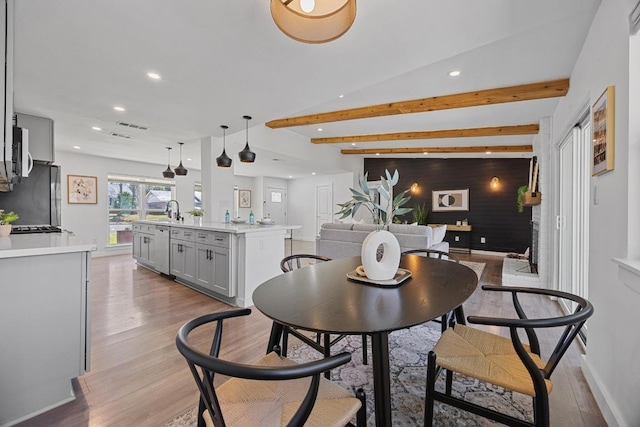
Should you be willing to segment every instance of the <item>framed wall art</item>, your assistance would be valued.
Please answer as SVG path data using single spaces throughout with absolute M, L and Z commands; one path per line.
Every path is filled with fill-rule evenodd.
M 93 176 L 67 175 L 67 188 L 68 204 L 97 204 L 97 177 Z
M 469 189 L 453 190 L 432 190 L 432 211 L 437 212 L 464 211 L 469 211 Z
M 251 191 L 249 190 L 239 190 L 239 196 L 238 200 L 239 208 L 250 208 L 251 206 Z
M 592 106 L 592 121 L 591 125 L 592 129 L 592 176 L 599 175 L 614 169 L 614 107 L 615 101 L 614 86 L 609 86 Z

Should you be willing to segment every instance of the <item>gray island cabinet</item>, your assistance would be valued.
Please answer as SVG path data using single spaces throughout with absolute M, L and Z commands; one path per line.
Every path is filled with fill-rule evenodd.
M 279 264 L 284 255 L 284 239 L 288 230 L 299 228 L 301 226 L 279 225 L 262 226 L 258 225 L 214 223 L 206 223 L 202 225 L 192 225 L 173 222 L 136 221 L 133 225 L 134 236 L 133 243 L 133 256 L 139 265 L 170 277 L 178 282 L 229 304 L 241 307 L 253 306 L 252 294 L 256 287 L 265 281 L 281 273 Z
M 78 241 L 64 233 L 13 235 L 0 238 L 0 334 L 0 426 L 13 425 L 74 399 L 74 395 L 71 380 L 89 371 L 90 363 L 90 273 L 91 251 L 95 250 L 95 245 Z

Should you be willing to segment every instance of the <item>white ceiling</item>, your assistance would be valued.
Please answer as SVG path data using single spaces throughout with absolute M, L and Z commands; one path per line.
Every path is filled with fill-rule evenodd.
M 220 124 L 229 125 L 228 135 L 240 132 L 226 150 L 235 160 L 242 147 L 245 128 L 244 114 L 253 116 L 249 126 L 262 126 L 267 121 L 290 116 L 550 80 L 569 77 L 600 0 L 456 0 L 360 0 L 356 21 L 344 37 L 326 44 L 310 45 L 296 42 L 280 32 L 271 19 L 268 0 L 134 0 L 123 2 L 88 0 L 16 0 L 14 105 L 18 111 L 55 119 L 56 150 L 73 151 L 76 144 L 82 153 L 166 164 L 166 145 L 175 147 L 172 158 L 177 163 L 177 141 L 185 141 L 183 156 L 187 168 L 200 168 L 200 137 L 221 135 Z M 321 124 L 322 133 L 314 126 L 303 126 L 277 132 L 292 131 L 308 137 L 318 137 L 537 123 L 541 117 L 552 115 L 558 100 L 549 99 L 497 105 Z M 255 165 L 234 171 L 238 174 L 282 176 L 284 163 L 295 175 L 309 173 L 312 164 L 294 159 L 250 139 L 251 147 L 259 154 Z M 503 137 L 361 143 L 360 147 L 507 145 L 531 144 L 533 136 Z M 150 127 L 148 131 L 136 131 L 115 124 L 118 120 Z M 108 130 L 134 136 L 130 141 L 107 135 Z M 163 80 L 154 82 L 146 77 L 148 70 L 160 73 Z M 336 170 L 313 165 L 313 171 L 332 173 Z M 446 74 L 454 68 L 463 72 L 455 79 Z M 122 114 L 111 109 L 117 104 L 127 108 Z M 337 144 L 335 149 L 352 148 L 350 144 Z M 285 162 L 272 162 L 273 158 L 288 158 Z M 91 129 L 92 125 L 102 127 L 102 133 Z

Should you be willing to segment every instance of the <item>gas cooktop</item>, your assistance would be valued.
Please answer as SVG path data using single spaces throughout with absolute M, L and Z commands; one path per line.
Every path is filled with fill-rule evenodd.
M 44 233 L 61 233 L 62 230 L 58 227 L 49 225 L 24 225 L 26 226 L 18 225 L 19 226 L 14 225 L 12 228 L 12 234 L 21 234 Z

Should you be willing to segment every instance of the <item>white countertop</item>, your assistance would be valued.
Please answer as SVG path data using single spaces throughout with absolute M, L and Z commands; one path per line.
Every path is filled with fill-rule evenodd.
M 8 258 L 30 256 L 92 251 L 96 250 L 96 245 L 92 243 L 88 243 L 63 231 L 62 233 L 21 234 L 12 234 L 8 237 L 0 237 L 0 258 Z
M 238 234 L 258 232 L 287 230 L 296 229 L 300 229 L 302 225 L 282 225 L 278 224 L 268 225 L 261 225 L 259 224 L 251 225 L 247 223 L 239 224 L 219 222 L 204 222 L 202 226 L 192 224 L 190 218 L 183 223 L 174 221 L 135 221 L 136 223 L 140 223 L 152 225 L 165 225 L 173 227 L 189 228 L 199 230 L 223 232 L 234 234 Z

